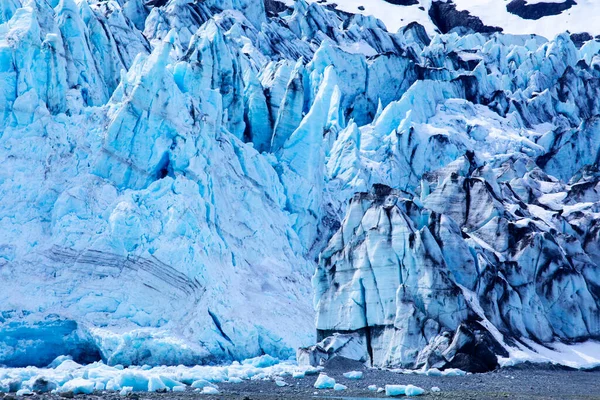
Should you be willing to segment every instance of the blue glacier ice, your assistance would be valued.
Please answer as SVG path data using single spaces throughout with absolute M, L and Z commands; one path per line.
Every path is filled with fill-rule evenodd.
M 600 43 L 565 33 L 550 37 L 472 31 L 468 26 L 441 35 L 431 20 L 409 21 L 394 33 L 372 15 L 351 14 L 303 0 L 282 4 L 251 0 L 201 1 L 0 0 L 0 259 L 0 361 L 0 365 L 45 367 L 61 356 L 52 367 L 60 371 L 95 363 L 78 382 L 56 373 L 53 389 L 85 393 L 94 390 L 173 390 L 188 385 L 211 392 L 214 383 L 243 379 L 280 368 L 299 377 L 305 372 L 278 362 L 293 357 L 317 365 L 340 352 L 377 367 L 490 369 L 502 362 L 544 352 L 536 345 L 580 342 L 600 335 L 600 141 Z M 245 361 L 231 370 L 215 369 L 210 373 L 140 372 L 134 366 L 189 365 Z M 33 392 L 37 372 L 18 382 Z M 0 389 L 12 374 L 0 369 Z

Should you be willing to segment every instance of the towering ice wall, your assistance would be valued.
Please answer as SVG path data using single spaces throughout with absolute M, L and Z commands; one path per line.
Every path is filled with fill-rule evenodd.
M 597 183 L 600 45 L 592 39 L 578 49 L 566 33 L 555 38 L 454 33 L 430 38 L 423 27 L 414 23 L 392 34 L 373 16 L 339 14 L 326 7 L 301 1 L 274 10 L 257 1 L 84 1 L 0 0 L 0 156 L 4 167 L 0 173 L 0 277 L 0 365 L 44 365 L 65 352 L 84 362 L 101 358 L 112 364 L 188 364 L 239 359 L 264 353 L 284 358 L 316 340 L 314 321 L 320 336 L 339 330 L 368 335 L 369 357 L 376 365 L 422 365 L 457 336 L 451 332 L 486 331 L 498 341 L 521 338 L 542 341 L 585 339 L 598 334 L 598 244 Z

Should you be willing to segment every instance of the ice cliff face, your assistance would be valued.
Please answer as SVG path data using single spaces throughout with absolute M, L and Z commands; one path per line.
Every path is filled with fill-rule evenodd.
M 112 364 L 188 364 L 238 359 L 266 353 L 285 358 L 314 341 L 314 296 L 318 334 L 355 331 L 374 365 L 435 365 L 442 351 L 452 361 L 464 335 L 492 335 L 496 342 L 578 340 L 598 335 L 599 258 L 598 189 L 600 45 L 592 39 L 578 48 L 566 33 L 548 41 L 540 37 L 481 34 L 428 36 L 424 27 L 413 23 L 392 34 L 373 16 L 339 14 L 326 7 L 299 1 L 291 9 L 275 1 L 86 1 L 0 0 L 0 156 L 4 167 L 0 173 L 0 277 L 0 365 L 44 365 L 65 352 L 84 362 L 101 358 Z

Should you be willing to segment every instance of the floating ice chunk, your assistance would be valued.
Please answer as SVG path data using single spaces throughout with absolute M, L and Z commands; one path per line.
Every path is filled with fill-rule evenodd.
M 35 394 L 32 391 L 26 388 L 25 388 L 17 391 L 16 394 L 18 396 L 29 396 Z
M 175 380 L 168 376 L 160 375 L 160 378 L 163 383 L 170 389 L 171 389 L 176 386 L 184 386 L 184 384 L 176 380 Z
M 467 372 L 459 369 L 454 368 L 450 368 L 443 371 L 442 372 L 442 376 L 463 376 L 467 375 Z
M 120 392 L 119 394 L 122 396 L 126 396 L 134 391 L 132 387 L 123 387 Z
M 441 392 L 441 389 L 439 387 L 435 386 L 431 388 L 431 392 L 436 393 Z
M 399 396 L 403 395 L 410 396 L 418 396 L 424 393 L 426 391 L 423 389 L 410 384 L 408 385 L 385 385 L 385 391 L 387 396 Z
M 369 391 L 377 391 L 377 386 L 375 385 L 369 385 L 368 388 Z
M 166 386 L 159 377 L 155 376 L 151 376 L 148 381 L 148 391 L 151 392 L 159 392 L 166 391 L 167 387 Z
M 229 378 L 228 378 L 227 382 L 230 383 L 238 384 L 243 382 L 243 379 L 242 379 L 238 377 L 231 377 Z
M 336 383 L 335 379 L 328 376 L 322 373 L 320 373 L 314 385 L 315 388 L 320 389 L 333 389 Z
M 409 384 L 409 385 L 406 386 L 405 391 L 405 395 L 408 396 L 417 396 L 421 395 L 426 391 L 422 388 L 418 387 Z
M 186 387 L 185 386 L 177 385 L 179 386 L 174 386 L 172 389 L 173 392 L 184 392 L 186 391 Z
M 295 371 L 292 373 L 292 377 L 298 379 L 304 378 L 306 374 L 304 371 Z
M 276 380 L 275 382 L 277 386 L 282 387 L 287 386 L 287 383 L 285 381 L 281 380 Z
M 215 395 L 220 393 L 218 389 L 215 388 L 210 386 L 207 386 L 203 388 L 202 393 L 204 394 L 208 394 Z
M 337 383 L 334 386 L 334 390 L 337 391 L 342 391 L 347 389 L 347 386 Z
M 351 371 L 344 373 L 343 376 L 348 379 L 362 379 L 363 375 L 363 372 L 361 371 Z
M 436 368 L 432 368 L 428 370 L 427 370 L 425 374 L 428 376 L 442 376 L 442 371 Z
M 385 392 L 387 396 L 398 396 L 405 395 L 406 393 L 407 386 L 405 385 L 386 385 L 385 388 Z
M 191 384 L 192 389 L 193 388 L 201 389 L 208 386 L 210 387 L 212 387 L 215 386 L 211 384 L 211 383 L 204 379 L 200 379 L 195 381 Z
M 54 368 L 58 371 L 70 371 L 81 368 L 83 366 L 82 365 L 75 362 L 72 359 L 66 358 Z
M 48 368 L 55 368 L 62 364 L 65 361 L 71 361 L 73 360 L 71 356 L 66 355 L 62 355 L 57 357 L 48 365 Z
M 95 386 L 95 382 L 87 379 L 80 378 L 76 378 L 65 383 L 59 390 L 61 392 L 71 392 L 74 394 L 89 394 L 93 393 Z
M 380 386 L 377 390 L 377 393 L 381 393 L 385 391 L 385 389 L 381 387 Z
M 254 381 L 255 380 L 261 380 L 266 378 L 266 375 L 263 373 L 259 373 L 257 374 L 252 376 L 250 379 Z
M 104 391 L 106 387 L 105 383 L 101 382 L 96 382 L 95 385 L 94 390 L 97 391 Z
M 117 391 L 121 390 L 121 387 L 116 383 L 114 379 L 110 379 L 107 383 L 106 386 L 106 390 L 109 391 Z
M 241 361 L 243 365 L 251 365 L 257 368 L 264 368 L 269 367 L 275 365 L 279 363 L 278 359 L 267 354 L 265 355 Z
M 149 383 L 147 375 L 133 371 L 128 370 L 122 373 L 116 381 L 119 386 L 123 388 L 128 387 L 132 387 L 134 391 L 145 391 L 149 388 Z

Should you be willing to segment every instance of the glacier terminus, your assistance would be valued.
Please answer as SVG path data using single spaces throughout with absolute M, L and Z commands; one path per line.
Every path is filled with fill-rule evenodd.
M 317 2 L 300 0 L 0 0 L 0 367 L 0 392 L 9 390 L 10 368 L 84 365 L 101 362 L 103 368 L 145 366 L 161 373 L 180 364 L 193 369 L 182 380 L 186 386 L 225 373 L 217 369 L 194 374 L 193 366 L 234 363 L 229 378 L 250 379 L 259 367 L 292 374 L 315 373 L 319 365 L 337 355 L 382 368 L 483 372 L 524 361 L 557 361 L 549 353 L 595 345 L 600 336 L 600 36 L 600 28 L 572 20 L 586 13 L 600 17 L 600 5 L 584 1 L 480 2 L 504 15 L 503 19 L 470 0 L 358 1 Z M 116 368 L 95 381 L 119 391 L 128 386 Z M 575 367 L 600 366 L 600 352 L 568 365 Z M 175 391 L 180 383 L 163 380 L 141 383 Z M 302 364 L 295 371 L 288 360 Z

